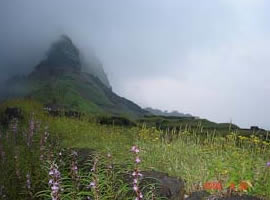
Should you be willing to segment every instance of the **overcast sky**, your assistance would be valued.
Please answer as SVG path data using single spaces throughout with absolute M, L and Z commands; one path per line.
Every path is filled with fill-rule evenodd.
M 87 51 L 94 49 L 97 55 L 103 63 L 114 91 L 120 95 L 130 99 L 144 107 L 148 106 L 165 110 L 176 110 L 209 119 L 218 122 L 232 122 L 244 127 L 255 125 L 270 129 L 270 1 L 266 0 L 45 0 L 0 0 L 0 80 L 12 74 L 30 71 L 40 60 L 51 43 L 62 33 L 68 34 L 83 52 L 87 55 Z

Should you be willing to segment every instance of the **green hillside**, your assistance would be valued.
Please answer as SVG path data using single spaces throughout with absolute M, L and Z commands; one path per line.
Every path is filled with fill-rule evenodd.
M 74 110 L 85 113 L 96 114 L 121 115 L 127 116 L 132 118 L 142 116 L 148 112 L 146 112 L 138 106 L 130 101 L 115 94 L 111 89 L 104 86 L 100 80 L 92 75 L 86 73 L 74 74 L 70 73 L 55 77 L 50 77 L 45 80 L 39 80 L 31 78 L 26 78 L 22 80 L 15 81 L 9 85 L 8 91 L 9 97 L 24 97 L 36 99 L 44 104 L 53 104 L 60 105 L 68 110 Z
M 109 86 L 106 75 L 100 72 L 104 72 L 101 65 L 98 72 L 93 71 L 98 66 L 92 66 L 92 70 L 92 74 L 82 71 L 82 67 L 80 53 L 77 48 L 67 36 L 62 36 L 59 40 L 53 43 L 47 54 L 46 58 L 40 62 L 28 76 L 24 77 L 14 77 L 7 81 L 5 89 L 6 89 L 6 98 L 23 97 L 31 98 L 37 100 L 45 105 L 53 105 L 69 110 L 98 115 L 109 115 L 124 116 L 132 118 L 137 118 L 149 113 L 132 102 L 115 94 Z

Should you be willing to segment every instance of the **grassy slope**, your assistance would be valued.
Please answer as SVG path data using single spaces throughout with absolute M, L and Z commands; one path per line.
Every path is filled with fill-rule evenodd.
M 266 163 L 269 159 L 270 155 L 270 143 L 261 141 L 260 139 L 255 137 L 249 138 L 244 138 L 231 133 L 226 137 L 217 136 L 210 133 L 206 136 L 201 136 L 199 132 L 185 130 L 175 135 L 173 140 L 154 128 L 134 128 L 130 129 L 120 127 L 102 126 L 92 123 L 87 120 L 83 121 L 79 121 L 75 119 L 59 118 L 52 118 L 41 113 L 41 106 L 31 101 L 13 101 L 1 106 L 0 111 L 3 111 L 6 106 L 22 105 L 25 115 L 29 116 L 32 111 L 39 113 L 39 117 L 43 124 L 49 124 L 49 129 L 51 134 L 60 136 L 62 144 L 66 147 L 89 148 L 104 152 L 110 152 L 116 162 L 126 162 L 132 158 L 129 153 L 130 145 L 137 144 L 141 150 L 140 156 L 142 157 L 142 168 L 147 169 L 153 169 L 163 171 L 175 176 L 179 176 L 186 180 L 188 192 L 201 188 L 203 183 L 207 181 L 221 181 L 226 188 L 230 183 L 235 183 L 237 187 L 243 181 L 249 182 L 253 185 L 246 191 L 251 194 L 262 195 L 270 197 L 270 168 L 266 168 Z
M 17 80 L 14 80 L 8 85 L 10 97 L 21 97 L 26 96 L 37 100 L 45 104 L 54 102 L 55 103 L 65 106 L 67 110 L 76 110 L 85 113 L 99 115 L 117 115 L 126 116 L 132 118 L 136 118 L 143 115 L 146 112 L 132 102 L 117 95 L 108 88 L 103 85 L 99 79 L 91 75 L 85 73 L 77 74 L 67 74 L 57 77 L 47 77 L 41 80 L 34 77 Z
M 242 129 L 237 126 L 238 125 L 227 123 L 217 123 L 210 121 L 206 119 L 187 118 L 175 117 L 153 116 L 147 116 L 136 121 L 141 125 L 145 123 L 149 127 L 155 127 L 164 130 L 170 129 L 185 130 L 200 132 L 202 134 L 206 134 L 210 132 L 214 132 L 218 135 L 227 135 L 229 130 L 238 132 L 239 134 L 249 136 L 247 135 L 256 134 L 254 135 L 265 137 L 267 133 L 267 131 L 261 130 L 255 131 L 246 129 Z
M 84 98 L 80 94 L 77 88 L 77 80 L 72 77 L 62 77 L 61 79 L 51 80 L 40 82 L 34 81 L 30 84 L 35 85 L 34 91 L 33 89 L 30 94 L 31 96 L 41 102 L 46 103 L 50 103 L 55 102 L 59 104 L 65 105 L 69 108 L 66 109 L 72 109 L 88 113 L 101 113 L 103 112 L 102 108 L 99 107 L 91 101 Z
M 236 125 L 225 123 L 219 124 L 203 119 L 175 118 L 156 116 L 141 118 L 145 114 L 138 106 L 126 99 L 120 97 L 113 93 L 110 89 L 105 87 L 98 79 L 86 73 L 81 74 L 69 74 L 61 76 L 57 78 L 46 78 L 42 81 L 33 78 L 29 79 L 21 79 L 10 85 L 10 90 L 18 96 L 29 96 L 43 103 L 50 103 L 55 102 L 58 104 L 65 105 L 68 110 L 75 110 L 94 115 L 118 115 L 134 119 L 141 119 L 137 121 L 141 124 L 145 123 L 150 127 L 156 126 L 155 127 L 163 129 L 177 127 L 181 129 L 193 129 L 201 128 L 197 131 L 203 132 L 216 130 L 219 134 L 226 134 L 228 129 L 240 129 Z

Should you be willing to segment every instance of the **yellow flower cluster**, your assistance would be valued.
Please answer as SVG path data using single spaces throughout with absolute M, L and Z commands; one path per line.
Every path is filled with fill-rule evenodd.
M 237 134 L 233 132 L 232 132 L 226 136 L 228 140 L 236 140 L 237 136 Z
M 238 136 L 238 137 L 240 140 L 241 141 L 245 141 L 249 143 L 252 143 L 256 145 L 258 144 L 262 144 L 268 146 L 270 145 L 270 142 L 265 141 L 254 135 L 249 136 L 251 137 L 242 136 Z
M 226 146 L 230 145 L 234 146 L 238 144 L 239 141 L 241 145 L 248 145 L 254 147 L 255 150 L 258 151 L 264 150 L 268 149 L 270 145 L 270 141 L 266 141 L 255 135 L 245 136 L 238 135 L 235 133 L 231 133 L 226 136 L 227 143 Z
M 241 140 L 248 140 L 250 138 L 243 136 L 239 136 L 237 137 Z
M 150 128 L 143 127 L 140 131 L 139 134 L 139 138 L 141 139 L 155 142 L 160 140 L 161 136 L 161 134 L 162 132 L 154 127 Z

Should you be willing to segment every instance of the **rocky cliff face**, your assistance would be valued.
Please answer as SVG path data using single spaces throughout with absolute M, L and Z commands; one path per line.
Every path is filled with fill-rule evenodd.
M 82 71 L 90 74 L 98 78 L 103 84 L 109 88 L 111 88 L 111 86 L 109 82 L 108 78 L 103 68 L 102 62 L 93 54 L 86 57 L 85 56 L 81 54 Z

